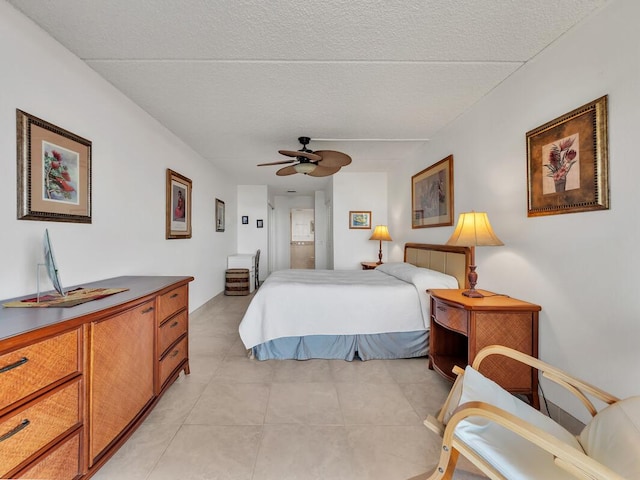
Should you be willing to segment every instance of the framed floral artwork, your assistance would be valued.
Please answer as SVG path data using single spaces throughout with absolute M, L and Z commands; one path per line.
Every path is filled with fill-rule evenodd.
M 453 155 L 449 156 L 412 176 L 411 188 L 412 214 L 412 229 L 421 228 L 445 226 L 453 225 L 454 192 L 453 187 Z
M 527 159 L 528 217 L 609 209 L 608 154 L 607 115 L 607 96 L 602 97 L 526 133 L 527 147 Z
M 215 216 L 216 232 L 225 232 L 225 202 L 216 198 L 215 201 Z
M 192 183 L 190 179 L 172 170 L 167 169 L 166 176 L 166 239 L 180 239 L 191 238 L 192 234 L 191 220 L 192 216 L 191 202 L 192 196 Z
M 371 211 L 349 211 L 349 229 L 371 229 Z
M 17 140 L 17 218 L 21 220 L 40 220 L 81 223 L 91 223 L 91 164 L 92 142 L 77 135 L 20 110 L 16 110 Z

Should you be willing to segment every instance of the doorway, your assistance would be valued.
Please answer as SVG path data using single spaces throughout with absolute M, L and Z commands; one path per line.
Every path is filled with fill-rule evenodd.
M 315 234 L 314 209 L 300 209 L 296 208 L 290 210 L 290 268 L 295 269 L 315 269 Z

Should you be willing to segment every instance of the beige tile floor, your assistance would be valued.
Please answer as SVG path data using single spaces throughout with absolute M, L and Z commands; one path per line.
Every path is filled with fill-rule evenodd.
M 248 358 L 238 335 L 238 325 L 251 298 L 219 295 L 190 315 L 190 376 L 182 374 L 131 438 L 93 478 L 97 480 L 173 480 L 177 479 L 284 480 L 292 479 L 363 480 L 401 480 L 431 472 L 437 462 L 440 441 L 421 423 L 427 414 L 437 412 L 451 385 L 428 368 L 426 359 L 359 361 L 350 362 L 329 360 L 259 362 Z M 455 480 L 480 478 L 459 468 Z

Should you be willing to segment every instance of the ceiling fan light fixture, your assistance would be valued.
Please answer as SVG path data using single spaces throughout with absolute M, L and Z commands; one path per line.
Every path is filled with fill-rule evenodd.
M 293 166 L 293 167 L 297 173 L 307 174 L 312 172 L 316 169 L 317 165 L 312 163 L 304 162 L 306 163 L 300 163 L 296 165 Z

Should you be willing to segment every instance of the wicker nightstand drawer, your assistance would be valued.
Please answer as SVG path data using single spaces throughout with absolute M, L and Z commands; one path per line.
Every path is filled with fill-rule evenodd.
M 437 322 L 447 328 L 461 333 L 466 335 L 468 331 L 468 317 L 467 312 L 463 309 L 452 306 L 444 302 L 436 300 L 434 303 L 434 312 L 432 312 Z

